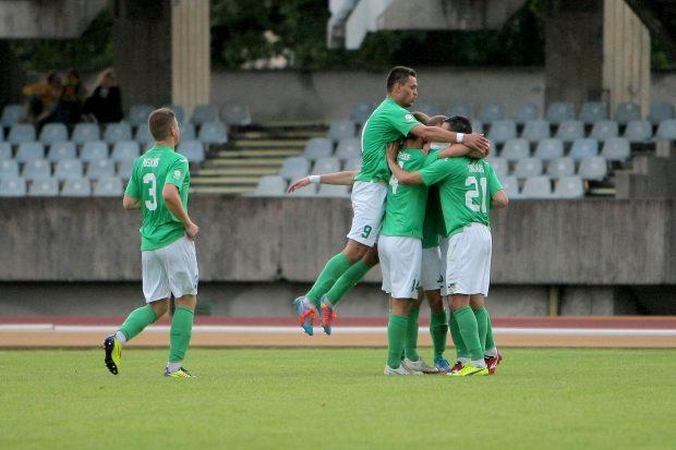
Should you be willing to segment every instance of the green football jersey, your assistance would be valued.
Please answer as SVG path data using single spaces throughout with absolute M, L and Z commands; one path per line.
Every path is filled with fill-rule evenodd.
M 362 150 L 362 166 L 354 181 L 387 181 L 391 176 L 386 159 L 386 145 L 399 140 L 407 136 L 412 128 L 420 124 L 409 111 L 398 105 L 395 101 L 388 97 L 373 112 L 364 125 L 361 138 Z
M 166 183 L 174 184 L 178 188 L 182 203 L 187 212 L 190 179 L 189 166 L 186 158 L 169 147 L 152 147 L 136 160 L 126 189 L 125 194 L 140 200 L 143 223 L 140 230 L 142 251 L 158 249 L 170 244 L 182 237 L 185 233 L 184 225 L 168 210 L 162 195 L 162 191 Z
M 491 200 L 495 193 L 503 188 L 492 167 L 484 160 L 478 160 L 467 157 L 441 159 L 419 171 L 423 181 L 427 185 L 438 183 L 445 226 L 445 235 L 451 236 L 471 224 L 476 222 L 490 226 L 490 214 Z
M 385 212 L 381 234 L 389 236 L 397 236 L 414 237 L 422 239 L 423 235 L 423 224 L 427 199 L 427 185 L 410 185 L 402 184 L 392 175 L 389 181 L 385 204 Z M 426 155 L 422 149 L 405 148 L 401 150 L 397 157 L 397 164 L 407 171 L 417 171 L 429 164 L 430 155 Z

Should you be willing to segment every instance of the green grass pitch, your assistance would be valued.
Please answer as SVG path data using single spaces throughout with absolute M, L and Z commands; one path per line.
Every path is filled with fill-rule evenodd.
M 676 350 L 505 349 L 505 360 L 494 377 L 455 379 L 446 376 L 388 377 L 382 375 L 386 349 L 190 349 L 186 366 L 199 377 L 192 379 L 167 379 L 161 376 L 168 351 L 130 348 L 124 350 L 120 376 L 109 375 L 103 363 L 103 350 L 0 350 L 1 427 L 0 444 L 1 449 L 328 449 L 422 449 L 426 448 L 499 449 L 659 449 L 676 447 Z M 429 361 L 430 348 L 420 350 Z

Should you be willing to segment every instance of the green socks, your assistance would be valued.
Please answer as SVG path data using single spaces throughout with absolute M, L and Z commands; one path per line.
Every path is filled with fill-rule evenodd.
M 417 352 L 419 321 L 418 321 L 420 309 L 419 307 L 412 307 L 410 310 L 407 327 L 405 343 L 405 356 L 412 361 L 416 361 L 420 358 Z
M 149 305 L 147 305 L 138 308 L 131 312 L 119 329 L 126 337 L 128 342 L 130 340 L 140 333 L 147 326 L 155 322 L 158 318 L 153 308 Z
M 179 306 L 175 310 L 171 324 L 170 335 L 170 343 L 169 362 L 179 362 L 183 361 L 190 342 L 192 329 L 194 318 L 194 311 L 183 306 Z
M 362 261 L 364 260 L 359 260 L 345 271 L 335 282 L 329 291 L 325 294 L 327 298 L 333 306 L 337 305 L 345 294 L 355 286 L 368 272 L 372 268 Z
M 490 315 L 489 316 L 487 312 L 487 329 L 485 341 L 485 350 L 489 351 L 495 349 L 496 345 L 494 339 L 492 329 L 492 325 Z
M 479 334 L 477 320 L 470 306 L 466 306 L 453 311 L 453 314 L 456 318 L 460 334 L 470 354 L 472 361 L 483 361 L 484 356 L 482 346 L 479 339 Z
M 461 336 L 458 324 L 455 313 L 451 310 L 449 313 L 449 325 L 453 342 L 456 349 L 456 354 L 458 358 L 469 358 L 470 354 Z
M 482 353 L 486 353 L 485 352 L 487 348 L 486 343 L 487 330 L 489 321 L 489 316 L 487 311 L 484 306 L 478 309 L 473 310 L 475 317 L 477 321 L 478 329 L 479 340 L 481 344 L 482 348 Z
M 448 330 L 448 324 L 446 314 L 445 312 L 437 313 L 432 312 L 430 318 L 430 325 L 429 329 L 433 344 L 434 354 L 435 359 L 442 356 L 445 350 L 446 346 Z
M 326 294 L 327 292 L 342 275 L 350 268 L 351 264 L 345 255 L 341 252 L 330 259 L 327 263 L 315 282 L 311 289 L 306 295 L 309 300 L 316 306 L 318 306 L 318 302 L 322 295 Z
M 404 349 L 404 345 L 408 323 L 408 318 L 391 314 L 389 316 L 387 332 L 388 338 L 388 353 L 387 364 L 390 368 L 395 369 L 399 367 L 401 363 L 401 356 Z

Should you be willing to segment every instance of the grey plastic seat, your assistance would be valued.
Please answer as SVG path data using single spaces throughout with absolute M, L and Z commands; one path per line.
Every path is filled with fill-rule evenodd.
M 517 199 L 521 197 L 518 178 L 515 176 L 507 176 L 500 179 L 502 185 L 504 190 L 510 200 L 513 199 Z
M 135 160 L 125 160 L 117 163 L 116 176 L 122 180 L 128 180 L 131 176 L 135 162 Z
M 660 123 L 654 136 L 655 140 L 676 140 L 676 119 L 668 119 L 660 122 Z
M 164 106 L 167 108 L 171 109 L 175 114 L 179 125 L 185 123 L 186 121 L 185 110 L 183 106 L 179 104 L 171 104 Z
M 211 122 L 207 122 L 202 124 L 199 130 L 198 137 L 199 140 L 206 144 L 224 144 L 228 142 L 228 138 L 227 129 L 224 123 L 219 121 L 213 121 Z
M 569 157 L 563 157 L 550 160 L 548 164 L 547 163 L 546 175 L 552 178 L 559 178 L 576 174 L 575 173 L 575 163 L 573 159 Z
M 62 188 L 60 194 L 63 197 L 88 197 L 92 194 L 91 184 L 90 180 L 81 176 L 80 178 L 73 178 L 65 180 Z
M 351 138 L 355 137 L 355 124 L 350 120 L 333 120 L 330 124 L 328 135 L 333 141 L 337 142 L 344 138 Z
M 492 123 L 499 120 L 506 120 L 506 109 L 504 103 L 493 102 L 483 105 L 479 114 L 479 119 L 486 123 Z
M 317 195 L 318 189 L 318 185 L 314 184 L 310 184 L 310 185 L 305 186 L 295 191 L 290 195 L 293 197 L 314 197 Z
M 103 140 L 110 145 L 114 144 L 121 141 L 128 141 L 132 140 L 132 130 L 130 124 L 126 122 L 121 122 L 117 123 L 112 123 L 107 125 L 104 132 L 103 136 Z
M 483 134 L 485 129 L 484 125 L 482 121 L 478 119 L 473 119 L 471 120 L 472 132 L 475 133 Z
M 150 114 L 153 110 L 152 106 L 145 104 L 135 104 L 130 107 L 128 115 L 126 119 L 129 124 L 133 127 L 141 127 L 145 128 L 147 123 L 148 118 Z
M 83 175 L 83 164 L 81 160 L 77 159 L 68 159 L 66 160 L 62 160 L 57 162 L 55 166 L 53 176 L 59 180 L 73 179 L 77 178 L 81 178 Z
M 111 177 L 115 176 L 116 170 L 115 164 L 112 160 L 108 159 L 100 159 L 90 162 L 87 166 L 86 173 L 86 177 L 93 180 L 107 177 Z
M 594 123 L 590 135 L 591 138 L 594 138 L 600 141 L 603 141 L 610 138 L 617 137 L 619 134 L 619 127 L 617 122 L 609 120 L 599 120 Z
M 94 187 L 92 193 L 93 196 L 106 197 L 118 197 L 122 196 L 123 192 L 123 187 L 122 180 L 119 178 L 114 176 L 112 177 L 105 177 L 101 178 L 94 182 Z
M 349 159 L 361 158 L 362 154 L 361 149 L 361 140 L 358 138 L 344 138 L 339 141 L 335 154 L 335 157 L 346 160 Z
M 181 141 L 177 147 L 177 151 L 182 154 L 187 158 L 189 162 L 200 163 L 204 162 L 205 158 L 205 153 L 204 146 L 202 142 L 197 140 L 190 140 L 186 141 Z
M 350 187 L 346 185 L 339 185 L 321 184 L 318 189 L 316 195 L 320 197 L 345 198 L 349 198 L 350 196 L 349 189 Z
M 331 139 L 324 137 L 314 137 L 309 140 L 306 145 L 302 155 L 303 156 L 310 160 L 315 160 L 322 157 L 328 157 L 332 156 L 333 152 L 333 142 Z
M 21 122 L 23 118 L 24 112 L 24 106 L 21 104 L 8 104 L 3 107 L 2 114 L 0 117 L 0 124 L 4 127 L 10 127 Z
M 362 161 L 361 157 L 357 158 L 351 158 L 346 160 L 344 166 L 343 170 L 348 171 L 358 171 L 360 170 L 362 165 Z
M 361 101 L 353 106 L 350 112 L 349 119 L 359 125 L 363 125 L 370 116 L 374 110 L 374 104 L 368 101 Z
M 514 139 L 510 139 L 505 142 L 504 146 L 500 155 L 503 158 L 505 158 L 509 161 L 516 161 L 530 156 L 530 149 L 529 142 L 525 139 L 516 138 Z
M 26 163 L 26 162 L 45 158 L 45 151 L 43 143 L 32 141 L 34 142 L 24 142 L 19 145 L 15 158 L 18 162 L 22 163 Z
M 70 159 L 77 158 L 77 153 L 75 143 L 71 141 L 58 141 L 51 144 L 48 151 L 47 155 L 47 159 L 52 162 Z
M 181 140 L 193 140 L 197 138 L 196 129 L 194 124 L 190 123 L 179 122 L 179 126 L 181 134 Z M 154 138 L 153 141 L 154 143 Z
M 0 161 L 0 178 L 4 178 L 8 177 L 12 178 L 15 177 L 19 177 L 19 165 L 17 161 L 13 159 L 4 159 Z
M 289 157 L 285 159 L 283 164 L 279 171 L 279 175 L 288 180 L 294 180 L 305 176 L 309 174 L 310 168 L 310 163 L 308 159 L 304 157 L 301 156 L 297 157 Z
M 510 139 L 513 139 L 517 137 L 516 127 L 516 123 L 512 120 L 501 120 L 493 122 L 491 126 L 487 137 L 489 139 L 497 144 L 503 143 Z
M 70 139 L 78 145 L 82 145 L 90 141 L 97 141 L 101 139 L 101 135 L 99 125 L 92 123 L 77 123 L 74 128 Z
M 513 175 L 519 178 L 526 178 L 531 177 L 538 176 L 543 174 L 543 163 L 541 159 L 533 157 L 527 157 L 521 159 L 516 162 Z
M 221 118 L 226 125 L 243 126 L 251 125 L 252 119 L 250 112 L 247 106 L 239 105 L 224 105 L 221 110 Z
M 674 119 L 676 116 L 673 104 L 669 102 L 659 101 L 651 103 L 650 110 L 647 118 L 652 124 L 657 125 L 663 120 Z
M 108 159 L 108 145 L 103 141 L 87 141 L 84 145 L 80 153 L 80 159 L 84 162 L 90 163 L 97 160 Z
M 586 124 L 591 124 L 608 119 L 608 110 L 607 106 L 604 102 L 596 101 L 590 101 L 584 103 L 581 108 L 580 113 L 578 117 L 579 120 Z
M 13 153 L 11 144 L 10 144 L 6 142 L 0 142 L 0 160 L 8 160 L 13 158 Z
M 626 127 L 624 133 L 624 137 L 632 143 L 648 143 L 651 141 L 653 134 L 653 128 L 651 122 L 647 120 L 635 120 L 629 122 Z
M 495 172 L 499 179 L 507 176 L 509 172 L 509 164 L 507 158 L 499 157 L 489 156 L 486 160 L 493 168 Z
M 559 178 L 555 184 L 553 196 L 562 199 L 571 199 L 584 197 L 584 184 L 582 179 L 578 176 L 573 175 Z
M 218 110 L 216 106 L 211 104 L 201 104 L 196 106 L 191 117 L 190 122 L 196 125 L 202 125 L 206 123 L 213 122 L 218 120 Z
M 68 130 L 65 124 L 61 123 L 49 123 L 45 124 L 40 132 L 39 141 L 46 145 L 50 145 L 56 142 L 63 141 L 68 141 Z
M 618 161 L 623 162 L 628 160 L 631 156 L 631 150 L 629 141 L 625 138 L 617 137 L 616 138 L 612 138 L 605 141 L 602 148 L 601 155 L 609 161 Z
M 148 130 L 147 126 L 139 126 L 136 130 L 134 134 L 134 140 L 138 143 L 141 148 L 147 148 L 151 147 L 154 143 L 154 139 Z M 190 140 L 181 134 L 181 141 L 186 140 Z
M 574 141 L 569 155 L 573 160 L 578 161 L 588 158 L 593 157 L 598 155 L 599 151 L 599 145 L 597 140 L 592 138 L 582 138 Z
M 0 197 L 22 197 L 27 194 L 26 181 L 22 177 L 16 176 L 11 176 L 6 177 L 4 176 L 0 176 Z
M 30 182 L 27 195 L 33 197 L 51 197 L 59 195 L 59 184 L 57 179 L 50 177 L 43 177 L 34 179 Z
M 543 139 L 548 139 L 551 135 L 551 131 L 550 124 L 548 121 L 541 119 L 526 121 L 524 127 L 521 137 L 531 142 L 537 142 Z
M 1 125 L 0 127 L 0 141 L 4 141 L 5 135 L 4 129 Z
M 287 184 L 286 180 L 281 175 L 266 175 L 261 177 L 252 195 L 265 197 L 267 196 L 276 197 L 285 195 Z
M 119 141 L 114 144 L 110 157 L 114 162 L 133 161 L 140 156 L 140 149 L 138 143 L 132 140 L 122 140 L 124 141 Z
M 568 102 L 552 102 L 547 108 L 545 115 L 545 119 L 554 124 L 558 124 L 567 121 L 574 120 L 574 107 L 572 103 Z
M 440 111 L 438 105 L 432 102 L 424 101 L 418 101 L 409 109 L 412 111 L 417 111 L 422 112 L 430 116 L 438 115 Z
M 21 174 L 24 179 L 28 180 L 32 180 L 51 177 L 52 173 L 52 168 L 50 162 L 44 159 L 36 159 L 28 161 L 24 165 Z
M 606 176 L 608 172 L 607 162 L 605 158 L 601 156 L 596 156 L 587 158 L 581 161 L 577 173 L 577 175 L 586 180 L 591 180 L 602 181 Z
M 551 180 L 545 176 L 536 176 L 525 179 L 521 193 L 523 198 L 534 199 L 548 199 L 553 197 L 552 191 Z
M 563 141 L 558 138 L 547 138 L 539 141 L 535 150 L 534 156 L 539 158 L 543 160 L 550 160 L 558 158 L 563 157 L 564 153 L 564 148 Z
M 448 107 L 446 114 L 449 117 L 455 116 L 457 115 L 465 117 L 471 120 L 474 116 L 474 107 L 472 103 L 468 102 L 455 102 Z
M 623 102 L 617 105 L 615 112 L 614 119 L 621 125 L 625 125 L 633 120 L 642 120 L 640 105 L 638 103 L 631 101 L 626 101 L 628 102 Z
M 18 145 L 25 142 L 32 142 L 36 141 L 36 132 L 35 127 L 31 124 L 20 123 L 12 126 L 7 137 L 7 141 L 14 145 Z
M 570 120 L 561 122 L 556 133 L 555 136 L 565 142 L 570 142 L 574 141 L 578 139 L 584 138 L 584 125 L 582 121 L 574 120 Z
M 325 174 L 340 171 L 341 169 L 341 163 L 339 159 L 334 157 L 330 157 L 328 158 L 321 158 L 315 161 L 311 173 L 314 174 Z
M 513 118 L 517 124 L 526 124 L 530 121 L 535 121 L 541 119 L 541 115 L 540 108 L 534 103 L 530 102 L 526 102 L 518 106 L 514 114 Z

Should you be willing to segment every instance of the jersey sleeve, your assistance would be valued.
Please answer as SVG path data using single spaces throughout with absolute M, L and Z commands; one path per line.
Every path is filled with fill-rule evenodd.
M 452 174 L 456 163 L 453 159 L 447 158 L 439 159 L 428 165 L 419 172 L 420 175 L 424 184 L 429 186 L 438 182 Z
M 189 167 L 187 159 L 183 157 L 179 157 L 170 166 L 165 180 L 165 184 L 170 184 L 174 185 L 180 189 L 184 182 L 185 178 L 189 172 Z
M 487 173 L 488 181 L 488 186 L 490 197 L 491 199 L 495 194 L 495 193 L 503 189 L 503 187 L 493 168 L 489 163 L 485 163 L 485 169 Z
M 141 199 L 140 188 L 138 184 L 136 175 L 138 164 L 138 159 L 133 166 L 132 172 L 127 185 L 125 189 L 124 195 L 134 198 Z
M 410 112 L 403 108 L 398 108 L 391 111 L 387 116 L 387 118 L 392 125 L 404 136 L 408 135 L 411 129 L 418 125 L 421 125 Z

